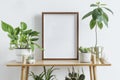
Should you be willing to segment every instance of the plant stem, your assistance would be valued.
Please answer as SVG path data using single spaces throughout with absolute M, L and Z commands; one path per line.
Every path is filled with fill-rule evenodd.
M 97 30 L 97 26 L 96 24 L 95 31 L 95 38 L 96 42 L 95 43 L 95 47 L 97 47 L 97 41 L 98 43 L 97 34 L 98 36 Z

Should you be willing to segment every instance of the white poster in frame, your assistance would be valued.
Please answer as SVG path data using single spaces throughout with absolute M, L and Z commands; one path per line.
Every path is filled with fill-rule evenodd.
M 77 60 L 78 58 L 79 36 L 79 13 L 77 12 L 43 12 L 42 15 L 42 46 L 44 49 L 44 51 L 42 51 L 42 59 L 45 60 Z

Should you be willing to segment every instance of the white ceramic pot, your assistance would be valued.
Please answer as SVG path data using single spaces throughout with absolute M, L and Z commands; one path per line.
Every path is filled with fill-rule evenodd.
M 29 64 L 34 64 L 35 63 L 35 59 L 32 59 L 28 60 Z
M 83 63 L 87 63 L 91 62 L 91 53 L 80 53 L 79 57 L 79 61 Z
M 16 62 L 22 62 L 24 57 L 26 56 L 26 57 L 31 55 L 32 53 L 31 54 L 31 49 L 15 49 L 16 58 Z

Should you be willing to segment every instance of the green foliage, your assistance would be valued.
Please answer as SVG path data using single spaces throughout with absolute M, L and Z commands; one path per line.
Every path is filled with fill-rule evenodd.
M 42 49 L 37 43 L 34 42 L 38 41 L 39 37 L 38 39 L 39 33 L 40 32 L 34 31 L 31 29 L 27 29 L 27 24 L 24 22 L 20 22 L 20 26 L 15 28 L 12 28 L 14 27 L 9 24 L 5 22 L 1 21 L 2 30 L 8 33 L 8 37 L 10 38 L 10 49 L 19 48 L 26 49 L 30 49 L 28 48 L 32 49 L 33 52 L 35 47 L 35 46 Z
M 90 52 L 90 48 L 86 48 L 80 47 L 79 50 L 81 53 L 86 53 Z
M 55 79 L 55 75 L 52 74 L 54 70 L 55 70 L 57 69 L 53 68 L 53 65 L 51 68 L 47 69 L 46 68 L 44 65 L 43 69 L 44 67 L 44 71 L 38 75 L 36 75 L 32 72 L 30 73 L 30 77 L 31 75 L 33 79 L 36 80 L 54 80 Z
M 31 71 L 30 76 L 33 76 L 31 77 L 35 80 L 44 80 L 44 79 L 43 76 L 44 78 L 44 73 L 43 72 L 38 75 L 37 75 L 32 72 Z
M 55 79 L 55 75 L 52 74 L 54 70 L 57 70 L 53 68 L 53 66 L 47 70 L 45 66 L 44 67 L 45 80 L 54 80 Z
M 85 80 L 85 76 L 84 73 L 80 74 L 79 75 L 79 71 L 77 72 L 76 73 L 74 67 L 72 67 L 72 72 L 70 72 L 70 69 L 68 69 L 69 73 L 68 72 L 68 77 L 65 77 L 65 80 Z M 83 72 L 83 69 L 82 70 Z
M 103 28 L 103 24 L 105 24 L 107 27 L 108 25 L 109 17 L 108 16 L 104 10 L 106 10 L 112 13 L 113 15 L 113 11 L 106 7 L 105 8 L 106 4 L 101 4 L 100 2 L 96 2 L 96 4 L 91 4 L 90 7 L 94 7 L 94 9 L 83 16 L 82 19 L 84 19 L 90 16 L 92 16 L 92 19 L 90 21 L 89 26 L 90 24 L 90 29 L 92 29 L 96 26 L 100 27 L 98 28 L 101 29 Z

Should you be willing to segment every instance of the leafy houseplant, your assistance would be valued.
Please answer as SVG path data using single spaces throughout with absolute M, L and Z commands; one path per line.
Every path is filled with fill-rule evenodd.
M 43 72 L 38 75 L 37 75 L 32 72 L 31 71 L 30 76 L 33 76 L 31 77 L 35 80 L 44 80 L 43 77 L 44 77 L 44 73 Z
M 91 19 L 89 23 L 90 27 L 90 29 L 94 29 L 95 27 L 95 41 L 96 39 L 95 44 L 95 48 L 94 46 L 95 50 L 95 53 L 99 55 L 98 52 L 100 51 L 97 51 L 98 49 L 97 50 L 98 46 L 98 40 L 97 36 L 98 38 L 97 34 L 97 30 L 99 27 L 100 31 L 103 27 L 103 25 L 106 25 L 108 27 L 109 18 L 106 12 L 104 11 L 106 10 L 111 13 L 113 14 L 113 11 L 106 7 L 105 8 L 106 4 L 101 4 L 100 2 L 96 2 L 96 4 L 91 4 L 90 7 L 94 7 L 94 9 L 83 16 L 82 19 L 89 18 L 87 17 L 91 16 Z M 97 58 L 97 55 L 96 56 Z
M 79 74 L 79 71 L 77 72 L 76 73 L 74 67 L 72 67 L 72 72 L 70 72 L 70 69 L 68 69 L 69 73 L 68 72 L 68 77 L 65 77 L 65 80 L 85 80 L 85 76 L 82 68 L 82 74 Z
M 80 47 L 79 49 L 80 53 L 79 56 L 80 54 L 79 58 L 80 62 L 90 62 L 91 60 L 91 53 L 89 52 L 91 52 L 90 48 Z
M 52 67 L 48 69 L 47 70 L 45 66 L 43 67 L 44 71 L 38 75 L 36 75 L 32 72 L 31 71 L 30 76 L 32 76 L 34 80 L 54 80 L 55 79 L 55 75 L 52 74 L 54 70 L 56 70 L 52 65 Z
M 16 49 L 14 48 L 21 49 L 32 49 L 33 52 L 36 45 L 39 49 L 41 47 L 36 43 L 35 42 L 39 39 L 38 36 L 39 32 L 35 31 L 34 31 L 31 29 L 27 29 L 27 24 L 24 22 L 20 22 L 20 23 L 19 27 L 14 28 L 14 27 L 9 24 L 5 22 L 1 21 L 2 30 L 8 33 L 8 37 L 10 38 L 10 49 Z

